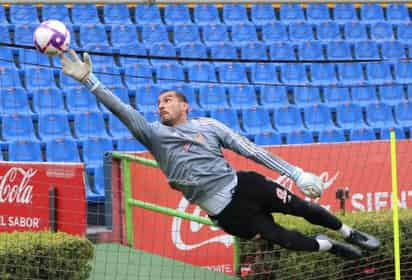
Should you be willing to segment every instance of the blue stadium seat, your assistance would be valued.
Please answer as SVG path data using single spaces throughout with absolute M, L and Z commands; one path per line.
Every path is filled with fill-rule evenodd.
M 349 140 L 352 141 L 369 141 L 376 140 L 376 135 L 373 129 L 369 128 L 354 128 L 350 130 L 349 135 Z
M 98 24 L 82 24 L 80 27 L 79 31 L 79 35 L 80 43 L 84 48 L 89 49 L 91 45 L 95 45 L 97 44 L 103 46 L 110 46 L 108 40 L 105 29 L 104 25 Z
M 326 4 L 322 4 L 316 3 L 318 4 L 308 4 L 307 8 L 306 9 L 307 21 L 313 23 L 323 22 L 327 22 L 330 21 L 330 14 L 328 6 Z
M 317 33 L 317 39 L 323 42 L 334 41 L 341 41 L 342 39 L 339 26 L 336 22 L 330 21 L 328 22 L 322 22 L 315 25 L 316 35 Z
M 381 22 L 385 20 L 384 16 L 384 12 L 382 7 L 380 4 L 376 3 L 365 3 L 361 5 L 360 10 L 360 17 L 362 21 L 366 23 L 370 23 Z
M 22 161 L 37 162 L 41 162 L 43 161 L 40 142 L 31 140 L 22 140 L 18 141 L 14 141 L 10 143 L 9 142 L 8 149 L 9 161 Z
M 54 139 L 65 138 L 73 138 L 71 134 L 69 121 L 66 114 L 58 113 L 52 113 L 48 114 L 43 114 L 39 115 L 38 122 L 38 127 L 39 137 L 43 140 L 41 141 L 46 141 Z
M 49 66 L 50 64 L 49 58 L 48 56 L 43 54 L 36 50 L 28 49 L 21 49 L 18 51 L 19 63 L 21 66 L 22 64 L 25 69 L 26 65 L 23 64 L 28 64 L 28 66 L 32 66 L 29 64 L 34 64 L 37 66 Z
M 86 197 L 88 202 L 95 202 L 104 201 L 105 197 L 105 183 L 104 170 L 103 166 L 98 168 L 91 168 L 86 172 L 93 175 L 93 189 L 87 179 L 90 177 L 86 176 Z
M 169 39 L 167 30 L 165 26 L 161 24 L 151 24 L 149 25 L 143 25 L 141 31 L 142 41 L 149 46 L 152 44 L 157 43 L 165 43 L 169 42 Z
M 43 67 L 25 67 L 24 71 L 25 75 L 25 81 L 26 87 L 29 91 L 34 90 L 40 88 L 52 88 L 56 87 L 53 71 L 51 69 Z
M 87 168 L 99 168 L 103 167 L 105 153 L 113 151 L 113 144 L 111 139 L 107 138 L 90 138 L 85 140 L 81 141 L 81 145 L 83 154 L 83 160 Z
M 188 118 L 188 119 L 201 118 L 205 117 L 207 116 L 207 112 L 203 110 L 199 109 L 189 109 Z
M 271 4 L 264 4 L 258 3 L 260 4 L 254 4 L 252 5 L 250 10 L 251 14 L 251 19 L 254 24 L 258 26 L 261 26 L 267 23 L 268 23 L 272 22 L 276 20 L 275 15 L 275 11 Z
M 326 64 L 318 63 L 313 63 L 308 67 L 310 67 L 311 77 L 311 83 L 314 85 L 332 85 L 337 84 L 338 81 L 337 78 L 335 69 L 335 65 L 330 63 Z
M 179 65 L 173 64 L 161 64 L 156 66 L 155 67 L 155 71 L 157 75 L 157 79 L 158 83 L 163 83 L 161 84 L 167 83 L 180 82 L 184 82 L 185 80 L 183 68 Z
M 177 55 L 175 47 L 170 43 L 163 42 L 165 43 L 156 43 L 151 45 L 149 49 L 149 57 L 151 57 L 150 61 L 151 61 L 152 65 L 159 64 L 178 64 L 178 61 L 175 59 Z M 160 57 L 158 58 L 152 58 L 154 57 Z
M 196 110 L 201 109 L 197 101 L 197 95 L 196 91 L 195 86 L 189 83 L 174 83 L 176 84 L 167 85 L 165 89 L 171 90 L 175 90 L 183 94 L 186 98 L 189 104 L 189 108 L 191 109 L 195 109 Z
M 193 43 L 200 42 L 200 38 L 199 29 L 197 25 L 191 24 L 183 24 L 179 25 L 173 25 L 174 42 L 177 46 L 178 45 L 182 43 Z
M 225 87 L 217 84 L 209 84 L 207 85 L 201 85 L 199 88 L 199 103 L 202 108 L 206 110 L 214 110 L 219 109 L 228 108 L 229 106 L 225 90 Z
M 252 86 L 232 86 L 228 88 L 228 92 L 229 100 L 231 108 L 240 110 L 243 109 L 253 108 L 258 107 L 257 98 L 255 90 L 256 89 Z
M 139 43 L 138 39 L 136 26 L 131 24 L 116 24 L 111 26 L 111 43 L 113 47 L 114 48 L 118 48 L 122 50 L 123 53 L 123 47 L 127 45 L 135 45 Z
M 391 83 L 393 79 L 392 76 L 391 71 L 390 64 L 386 63 L 367 63 L 366 66 L 366 73 L 368 82 L 372 84 L 378 84 Z
M 380 59 L 379 51 L 377 42 L 371 41 L 360 41 L 362 42 L 357 42 L 354 44 L 355 58 L 358 59 L 362 60 L 373 59 Z
M 96 5 L 92 4 L 73 4 L 71 10 L 71 14 L 72 22 L 75 24 L 96 24 L 100 23 L 100 22 Z
M 133 137 L 126 137 L 124 138 L 120 138 L 116 140 L 117 145 L 116 143 L 117 150 L 122 151 L 143 151 L 147 149 L 137 140 Z
M 57 139 L 53 139 L 46 141 L 45 146 L 46 144 L 46 161 L 51 162 L 80 162 L 80 157 L 78 148 L 76 143 L 74 139 L 64 138 L 59 138 Z
M 64 100 L 62 92 L 56 88 L 40 88 L 32 92 L 33 98 L 32 103 L 34 111 L 39 114 L 60 113 L 66 113 L 64 105 Z
M 269 113 L 266 109 L 260 108 L 251 108 L 247 109 L 242 109 L 241 114 L 243 121 L 243 127 L 246 135 L 252 137 L 255 135 L 270 132 L 275 132 L 272 126 Z
M 0 7 L 0 24 L 6 26 L 8 23 L 6 15 L 4 6 L 2 4 Z
M 368 40 L 367 29 L 367 25 L 363 23 L 357 22 L 349 22 L 344 24 L 344 31 L 345 41 L 350 42 L 364 41 Z
M 13 4 L 11 5 L 10 6 L 10 22 L 14 24 L 34 24 L 39 23 L 39 20 L 37 10 L 34 4 Z
M 105 138 L 109 137 L 106 131 L 105 124 L 102 112 L 80 112 L 75 114 L 74 115 L 74 128 L 75 134 L 78 139 L 86 139 L 92 137 L 98 137 Z
M 10 35 L 9 28 L 7 25 L 1 25 L 1 21 L 0 23 L 0 30 L 1 34 L 3 34 L 0 39 L 0 42 L 3 43 L 11 43 L 11 39 Z M 0 47 L 2 48 L 2 50 L 7 48 L 4 47 Z
M 356 128 L 363 128 L 367 127 L 367 126 L 363 119 L 362 109 L 361 106 L 355 103 L 348 103 L 346 104 L 342 104 L 337 106 L 336 109 L 336 122 L 339 127 L 348 130 Z
M 281 67 L 281 81 L 285 84 L 290 84 L 292 85 L 297 84 L 301 85 L 302 84 L 307 84 L 308 82 L 308 78 L 306 74 L 305 66 L 302 64 L 295 63 L 291 63 L 289 64 L 282 64 Z
M 16 68 L 15 61 L 14 59 L 12 50 L 9 48 L 4 47 L 0 47 L 0 68 Z M 0 32 L 2 32 L 1 27 L 0 25 Z M 5 43 L 7 43 L 6 41 Z M 10 43 L 9 41 L 8 43 Z
M 343 130 L 337 129 L 330 129 L 326 130 L 320 131 L 318 138 L 318 141 L 321 143 L 345 142 L 345 138 Z
M 220 42 L 222 43 L 211 44 L 210 47 L 210 54 L 212 59 L 236 59 L 238 58 L 237 51 L 236 47 L 231 43 L 227 42 Z
M 272 22 L 270 23 L 264 24 L 262 27 L 262 39 L 265 43 L 269 44 L 273 43 L 280 42 L 288 41 L 289 38 L 286 26 L 284 23 L 278 22 Z
M 412 100 L 412 85 L 407 85 L 406 96 L 408 100 Z
M 242 23 L 235 24 L 231 26 L 231 33 L 232 37 L 231 37 L 234 44 L 236 44 L 240 45 L 244 43 L 252 42 L 256 42 L 257 40 L 257 34 L 255 25 L 251 23 L 247 22 L 240 22 Z
M 271 43 L 269 49 L 270 56 L 271 60 L 276 61 L 282 61 L 286 60 L 287 61 L 292 60 L 296 60 L 295 52 L 295 48 L 293 44 L 285 42 L 279 42 L 277 43 Z
M 300 107 L 304 107 L 309 105 L 321 103 L 320 92 L 319 88 L 315 87 L 295 87 L 293 88 L 294 96 L 294 100 L 296 105 Z
M 88 44 L 86 48 L 93 49 L 94 52 L 103 53 L 102 55 L 96 54 L 90 54 L 91 59 L 94 67 L 107 66 L 112 66 L 116 65 L 114 57 L 113 49 L 112 48 L 107 46 L 108 45 L 92 44 Z
M 243 64 L 235 63 L 226 63 L 219 65 L 217 68 L 219 75 L 221 84 L 222 83 L 226 83 L 230 84 L 237 83 L 248 83 L 247 75 L 245 66 Z
M 376 129 L 387 128 L 391 128 L 396 126 L 391 106 L 387 104 L 383 103 L 377 103 L 373 104 L 369 104 L 366 108 L 366 121 L 368 125 Z
M 202 26 L 202 31 L 203 37 L 202 35 L 203 40 L 206 45 L 218 43 L 223 42 L 227 42 L 229 41 L 229 37 L 228 30 L 227 26 L 223 24 L 210 24 Z
M 407 44 L 411 44 L 412 42 L 412 23 L 410 22 L 402 24 L 398 24 L 396 29 L 397 31 L 397 41 L 399 41 L 401 43 Z
M 408 7 L 403 3 L 392 3 L 387 6 L 386 10 L 387 16 L 387 20 L 392 23 L 406 23 L 410 21 L 409 13 L 408 11 Z
M 215 69 L 212 64 L 208 63 L 200 63 L 198 64 L 194 64 L 189 66 L 188 69 L 188 78 L 190 82 L 198 83 L 201 82 L 216 82 L 217 80 Z
M 382 102 L 389 105 L 393 106 L 401 102 L 405 101 L 404 92 L 403 86 L 399 85 L 389 85 L 385 86 L 380 86 L 379 89 L 379 94 Z
M 235 24 L 237 23 L 248 22 L 247 10 L 244 4 L 226 4 L 224 5 L 223 6 L 223 21 L 227 24 Z
M 42 4 L 42 19 L 43 21 L 48 20 L 58 20 L 66 24 L 71 24 L 71 21 L 69 15 L 69 10 L 66 5 L 60 4 Z
M 333 8 L 334 17 L 334 21 L 340 24 L 348 22 L 353 22 L 358 20 L 356 9 L 354 5 L 350 3 L 336 3 L 334 9 Z
M 154 85 L 139 85 L 136 89 L 136 97 L 135 95 L 137 109 L 142 112 L 154 111 L 158 110 L 157 109 L 158 98 L 161 91 L 162 90 L 160 86 Z
M 16 114 L 11 115 L 2 115 L 2 128 L 3 138 L 5 141 L 24 140 L 31 140 L 36 141 L 37 139 L 35 135 L 35 132 L 31 116 L 30 115 Z
M 9 88 L 22 87 L 22 85 L 19 74 L 18 70 L 13 67 L 9 67 L 3 68 L 5 67 L 0 67 L 0 84 L 2 88 Z
M 207 59 L 208 57 L 207 51 L 206 47 L 202 44 L 200 43 L 194 42 L 192 43 L 187 43 L 179 45 L 180 58 L 193 58 L 194 60 L 183 60 L 181 61 L 183 65 L 188 66 L 195 64 L 197 64 L 200 62 L 195 60 L 196 59 L 200 58 L 201 59 Z
M 194 22 L 198 24 L 198 25 L 213 24 L 221 23 L 218 10 L 216 6 L 212 4 L 199 4 L 194 7 L 193 15 L 194 19 Z
M 398 60 L 406 58 L 405 51 L 405 46 L 401 43 L 398 41 L 386 41 L 388 42 L 383 42 L 380 44 L 382 57 L 384 59 L 393 59 Z
M 395 80 L 401 83 L 412 83 L 412 62 L 396 62 L 398 63 L 394 64 L 394 70 Z
M 276 65 L 271 63 L 255 63 L 251 65 L 250 70 L 250 74 L 251 82 L 256 85 L 261 84 L 278 84 L 279 82 L 277 75 L 277 72 Z
M 164 11 L 164 19 L 165 23 L 169 25 L 182 24 L 188 24 L 192 23 L 188 6 L 184 4 L 169 4 L 165 6 Z
M 158 5 L 148 4 L 137 4 L 135 8 L 135 19 L 137 24 L 141 25 L 162 24 L 162 21 L 160 13 L 160 9 Z
M 280 134 L 279 134 L 275 132 L 267 132 L 265 133 L 260 133 L 256 135 L 255 134 L 254 140 L 255 144 L 260 145 L 278 145 L 282 144 L 282 140 Z
M 241 55 L 241 59 L 250 60 L 268 60 L 267 50 L 265 45 L 263 43 L 259 42 L 247 42 L 249 43 L 242 44 L 240 51 Z M 252 65 L 256 63 L 250 62 L 252 63 L 248 63 L 248 65 Z
M 394 34 L 392 27 L 392 24 L 387 22 L 378 22 L 377 23 L 373 23 L 370 27 L 371 39 L 377 41 L 390 41 L 395 39 Z
M 323 53 L 323 48 L 322 44 L 318 41 L 309 41 L 307 42 L 303 42 L 298 45 L 299 60 L 303 61 L 307 60 L 311 61 L 316 60 L 323 60 L 325 59 Z
M 67 75 L 64 74 L 63 71 L 58 71 L 60 86 L 60 88 L 64 90 L 69 89 L 73 87 L 79 87 L 81 84 L 76 80 Z
M 94 94 L 90 92 L 87 88 L 82 86 L 73 87 L 64 91 L 66 98 L 66 102 L 67 108 L 70 112 L 74 113 L 81 112 L 98 112 L 100 111 L 98 107 L 96 98 Z
M 105 4 L 103 7 L 103 15 L 104 23 L 109 24 L 131 24 L 132 22 L 131 20 L 128 6 L 125 4 L 115 3 L 117 4 Z
M 124 78 L 126 86 L 131 89 L 135 89 L 139 84 L 149 84 L 153 83 L 153 73 L 152 68 L 150 65 L 144 64 L 134 64 L 132 65 L 128 65 L 124 68 L 125 74 Z
M 284 106 L 286 107 L 276 108 L 274 111 L 274 116 L 273 116 L 275 128 L 281 133 L 289 133 L 296 130 L 303 130 L 305 129 L 300 111 L 297 107 L 293 106 Z
M 304 21 L 305 19 L 303 8 L 298 4 L 281 4 L 279 11 L 280 22 L 281 21 L 285 23 L 297 22 Z
M 399 103 L 394 107 L 395 118 L 397 122 L 401 127 L 409 129 L 412 127 L 412 102 L 408 101 L 403 102 Z
M 347 103 L 351 102 L 351 97 L 349 92 L 349 88 L 345 87 L 337 87 L 333 86 L 331 87 L 325 87 L 323 93 L 325 101 L 325 104 L 332 108 L 334 108 L 338 105 Z
M 115 86 L 113 87 L 109 87 L 109 90 L 111 90 L 113 94 L 117 96 L 120 100 L 126 104 L 129 104 L 133 106 L 130 101 L 129 96 L 129 89 L 119 86 Z M 111 113 L 102 103 L 98 102 L 100 109 L 104 112 Z
M 239 119 L 236 110 L 235 110 L 228 108 L 220 108 L 216 110 L 212 110 L 210 113 L 212 119 L 213 118 L 221 122 L 232 129 L 233 130 L 237 132 L 242 132 L 241 127 L 240 129 Z
M 364 80 L 362 67 L 360 63 L 341 63 L 343 64 L 338 64 L 338 74 L 340 82 L 344 85 L 355 85 L 364 83 Z
M 1 87 L 0 92 L 0 102 L 1 106 L 0 110 L 1 114 L 32 114 L 29 106 L 28 95 L 26 91 L 22 88 L 5 88 Z
M 406 137 L 405 132 L 402 128 L 396 127 L 394 128 L 382 128 L 380 131 L 380 139 L 385 140 L 391 139 L 390 138 L 390 133 L 391 129 L 394 129 L 395 133 L 396 140 L 397 139 L 405 139 Z
M 356 86 L 351 88 L 351 93 L 353 102 L 363 107 L 365 107 L 370 104 L 372 103 L 376 103 L 378 100 L 376 88 L 375 86 Z
M 343 41 L 335 42 L 328 42 L 326 45 L 326 53 L 328 60 L 352 60 L 352 55 L 351 46 L 348 42 Z
M 13 26 L 14 36 L 14 43 L 20 45 L 33 45 L 33 35 L 35 30 L 37 26 L 37 24 L 17 24 Z
M 259 88 L 260 96 L 260 100 L 262 107 L 267 109 L 272 110 L 276 108 L 288 106 L 289 104 L 287 90 L 285 86 L 260 86 Z
M 313 143 L 314 141 L 313 136 L 311 132 L 306 130 L 296 130 L 286 134 L 286 143 L 289 144 L 306 144 Z
M 120 86 L 124 85 L 123 84 L 121 77 L 120 69 L 117 66 L 108 64 L 110 65 L 105 65 L 97 66 L 93 68 L 94 75 L 107 87 Z
M 150 65 L 146 48 L 143 44 L 139 43 L 134 43 L 136 44 L 130 45 L 131 44 L 121 46 L 117 46 L 121 51 L 121 55 L 119 59 L 121 65 L 125 67 L 136 64 L 143 64 Z M 141 56 L 139 57 L 129 57 L 131 56 Z M 126 55 L 131 55 L 128 57 L 124 55 Z
M 304 120 L 307 128 L 313 132 L 319 133 L 321 131 L 331 129 L 337 129 L 332 120 L 332 115 L 329 107 L 323 104 L 313 104 L 315 105 L 304 107 Z
M 302 22 L 298 22 L 300 23 L 290 23 L 289 26 L 289 37 L 291 41 L 307 41 L 314 40 L 313 27 L 311 24 Z

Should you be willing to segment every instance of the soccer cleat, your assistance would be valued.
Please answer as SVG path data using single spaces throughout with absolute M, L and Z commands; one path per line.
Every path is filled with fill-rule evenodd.
M 332 246 L 329 252 L 337 256 L 341 257 L 345 259 L 357 259 L 362 257 L 362 253 L 361 250 L 349 244 L 332 239 L 325 235 L 320 235 L 316 236 L 316 239 L 320 239 L 327 240 L 332 244 Z
M 380 241 L 376 238 L 373 236 L 357 230 L 352 230 L 350 236 L 346 238 L 346 241 L 359 246 L 365 249 L 370 250 L 376 250 L 378 249 L 380 245 Z

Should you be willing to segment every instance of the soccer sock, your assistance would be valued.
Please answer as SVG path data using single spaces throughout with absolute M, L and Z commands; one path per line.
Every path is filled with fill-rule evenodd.
M 347 226 L 347 225 L 342 223 L 342 225 L 340 229 L 339 230 L 340 232 L 345 238 L 350 236 L 352 229 L 351 227 Z
M 329 240 L 325 239 L 316 239 L 317 243 L 318 241 L 319 247 L 319 251 L 327 251 L 331 249 L 332 248 L 332 244 Z

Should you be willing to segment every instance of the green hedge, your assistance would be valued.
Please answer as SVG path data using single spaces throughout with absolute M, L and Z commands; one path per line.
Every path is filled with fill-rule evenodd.
M 325 252 L 317 252 L 313 253 L 289 251 L 264 241 L 240 241 L 241 263 L 244 271 L 249 270 L 249 274 L 243 278 L 248 279 L 314 279 L 318 280 L 341 279 L 349 280 L 370 279 L 394 279 L 394 257 L 392 211 L 383 211 L 371 213 L 358 213 L 348 214 L 340 217 L 345 223 L 358 229 L 375 235 L 381 240 L 382 246 L 377 252 L 364 252 L 364 257 L 359 260 L 347 261 Z M 401 279 L 412 279 L 412 210 L 401 210 L 399 215 L 400 219 L 401 271 Z M 343 240 L 340 234 L 318 226 L 314 226 L 303 219 L 284 215 L 275 215 L 275 220 L 287 228 L 294 229 L 312 237 L 320 233 L 326 234 L 336 239 Z
M 94 249 L 93 245 L 89 240 L 61 232 L 55 233 L 47 231 L 41 232 L 24 232 L 0 233 L 0 276 L 2 280 L 11 279 L 40 279 L 79 280 L 88 279 L 90 272 L 92 268 L 88 262 L 92 259 Z

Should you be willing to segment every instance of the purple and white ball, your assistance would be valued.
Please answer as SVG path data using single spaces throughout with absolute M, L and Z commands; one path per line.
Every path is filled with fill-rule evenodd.
M 48 20 L 41 23 L 35 30 L 33 38 L 36 49 L 43 53 L 47 55 L 52 56 L 59 54 L 66 51 L 69 47 L 70 41 L 70 33 L 66 27 L 62 22 L 55 20 Z

